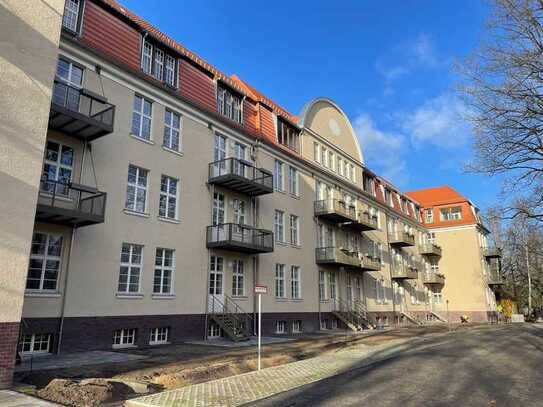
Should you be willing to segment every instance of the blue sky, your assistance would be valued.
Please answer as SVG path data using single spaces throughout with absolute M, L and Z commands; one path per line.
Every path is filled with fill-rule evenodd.
M 454 62 L 462 59 L 477 45 L 484 35 L 484 23 L 489 10 L 487 2 L 472 0 L 440 1 L 424 0 L 370 1 L 288 1 L 276 0 L 272 2 L 236 1 L 231 2 L 164 0 L 157 1 L 119 0 L 126 6 L 226 73 L 236 74 L 294 114 L 298 114 L 307 101 L 318 96 L 326 96 L 336 101 L 349 116 L 359 136 L 368 166 L 394 183 L 404 191 L 449 184 L 471 199 L 483 209 L 496 201 L 500 190 L 498 180 L 466 173 L 462 169 L 471 156 L 470 128 L 458 118 L 466 108 L 453 92 L 457 80 L 453 68 Z

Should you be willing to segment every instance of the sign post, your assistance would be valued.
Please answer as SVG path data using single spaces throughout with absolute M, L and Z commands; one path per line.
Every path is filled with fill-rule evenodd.
M 257 356 L 258 354 L 257 362 L 257 366 L 258 364 L 257 370 L 260 371 L 261 369 L 261 323 L 262 317 L 261 306 L 262 294 L 267 295 L 267 286 L 256 285 L 254 289 L 254 293 L 258 296 L 258 322 L 257 345 Z

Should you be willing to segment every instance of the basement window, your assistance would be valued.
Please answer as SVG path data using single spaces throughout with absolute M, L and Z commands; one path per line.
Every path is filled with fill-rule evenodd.
M 276 321 L 276 328 L 275 330 L 277 334 L 285 334 L 286 332 L 286 321 Z
M 300 320 L 296 320 L 292 322 L 292 333 L 301 333 L 302 331 L 302 321 Z
M 135 346 L 136 336 L 137 331 L 134 327 L 130 329 L 121 329 L 114 332 L 113 344 L 113 348 L 131 347 Z
M 46 334 L 27 334 L 23 335 L 22 340 L 22 355 L 41 354 L 50 353 L 50 349 L 52 334 L 48 333 Z
M 170 331 L 169 327 L 160 327 L 158 328 L 153 328 L 151 331 L 149 344 L 152 345 L 156 345 L 165 344 L 169 343 L 169 331 Z

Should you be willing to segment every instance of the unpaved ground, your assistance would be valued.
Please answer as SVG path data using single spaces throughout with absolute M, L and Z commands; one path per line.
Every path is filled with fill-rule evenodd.
M 210 346 L 185 344 L 152 349 L 130 350 L 129 353 L 142 354 L 150 357 L 145 359 L 127 362 L 122 364 L 105 364 L 34 372 L 30 374 L 18 374 L 16 378 L 22 382 L 35 385 L 37 389 L 26 391 L 43 398 L 73 406 L 120 405 L 122 400 L 140 395 L 141 385 L 135 392 L 133 388 L 122 383 L 141 383 L 145 388 L 144 392 L 162 391 L 251 371 L 256 368 L 256 353 L 254 348 L 222 348 Z M 272 344 L 264 346 L 262 352 L 262 368 L 270 367 L 308 358 L 351 346 L 374 346 L 386 343 L 393 344 L 413 337 L 448 331 L 446 325 L 435 325 L 433 326 L 404 328 L 386 332 L 376 332 L 369 336 L 359 335 L 313 335 L 289 342 Z M 58 378 L 67 380 L 50 382 Z M 106 382 L 100 379 L 111 379 Z M 81 381 L 90 378 L 94 380 Z

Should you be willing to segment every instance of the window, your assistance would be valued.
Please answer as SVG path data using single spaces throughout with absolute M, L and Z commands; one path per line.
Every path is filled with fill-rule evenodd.
M 279 118 L 278 117 L 277 124 L 277 136 L 279 144 L 283 145 L 292 150 L 299 153 L 299 130 L 292 125 Z
M 274 219 L 275 227 L 275 240 L 278 242 L 285 242 L 284 220 L 284 212 L 279 210 L 275 210 L 275 221 Z
M 338 329 L 338 320 L 335 318 L 334 317 L 331 321 L 331 329 Z
M 158 327 L 160 328 L 155 328 L 151 329 L 150 339 L 149 343 L 150 345 L 167 344 L 169 340 L 169 327 Z
M 157 294 L 170 295 L 173 293 L 173 289 L 172 282 L 175 269 L 175 252 L 171 249 L 157 248 L 156 251 L 154 276 L 153 293 Z
M 178 219 L 178 209 L 177 205 L 178 199 L 178 180 L 168 176 L 162 175 L 161 178 L 161 185 L 159 207 L 159 216 L 163 218 L 174 219 Z
M 135 95 L 133 108 L 132 123 L 131 133 L 136 137 L 149 141 L 151 140 L 151 131 L 152 109 L 152 102 L 148 100 L 141 96 Z
M 375 282 L 375 294 L 376 302 L 380 304 L 385 304 L 387 303 L 386 294 L 386 287 L 383 279 L 376 279 Z
M 122 243 L 120 271 L 118 286 L 118 293 L 139 293 L 140 289 L 140 278 L 142 263 L 143 246 L 129 243 Z
M 238 199 L 234 199 L 233 202 L 233 207 L 234 223 L 238 225 L 244 225 L 245 223 L 245 201 Z
M 232 292 L 232 296 L 245 296 L 244 287 L 244 262 L 241 260 L 233 260 L 233 269 Z
M 165 113 L 164 127 L 163 146 L 166 148 L 177 152 L 181 151 L 181 141 L 180 137 L 181 127 L 181 120 L 180 115 L 171 111 L 166 108 Z
M 319 299 L 322 301 L 327 299 L 326 292 L 326 273 L 323 271 L 319 271 Z
M 143 39 L 142 53 L 141 58 L 141 68 L 145 74 L 152 75 L 157 80 L 164 83 L 169 86 L 173 87 L 177 86 L 177 77 L 176 73 L 177 67 L 176 58 L 145 39 Z
M 293 245 L 299 246 L 300 245 L 299 232 L 299 217 L 295 215 L 290 215 L 290 243 Z
M 463 219 L 462 218 L 462 212 L 461 207 L 452 207 L 448 208 L 444 208 L 440 209 L 440 217 L 442 221 L 457 220 Z
M 345 177 L 348 179 L 352 178 L 351 177 L 350 168 L 351 170 L 350 164 L 346 163 L 345 164 Z
M 276 321 L 276 333 L 278 334 L 282 334 L 286 333 L 286 321 Z
M 407 213 L 407 200 L 406 200 L 402 198 L 400 200 L 401 206 L 401 210 L 403 213 Z
M 274 182 L 275 190 L 284 192 L 285 188 L 284 183 L 284 166 L 283 162 L 279 161 L 280 160 L 275 160 L 274 171 Z
M 391 191 L 387 188 L 385 188 L 385 201 L 388 205 L 392 207 L 393 206 L 392 197 Z
M 434 304 L 442 304 L 443 302 L 443 296 L 442 292 L 433 292 L 433 300 Z
M 223 270 L 224 260 L 222 257 L 210 256 L 210 261 L 209 294 L 214 295 L 223 295 Z
M 321 164 L 326 167 L 328 167 L 328 158 L 327 149 L 324 147 L 322 147 L 321 150 Z
M 344 177 L 344 162 L 342 158 L 340 157 L 338 157 L 337 160 L 337 170 L 340 176 Z
M 135 345 L 136 335 L 136 331 L 135 327 L 130 329 L 122 329 L 114 331 L 113 346 L 116 348 L 133 346 Z
M 222 86 L 218 85 L 217 90 L 217 107 L 218 113 L 238 123 L 242 123 L 241 110 L 241 98 L 230 90 L 229 90 Z
M 300 267 L 298 266 L 291 266 L 291 298 L 295 299 L 299 299 L 301 298 L 301 294 Z
M 331 299 L 335 299 L 337 298 L 336 294 L 336 277 L 335 273 L 331 272 L 329 274 L 329 284 L 330 294 L 329 298 Z
M 30 354 L 49 353 L 50 349 L 52 334 L 48 333 L 43 334 L 24 334 L 21 341 L 22 345 L 22 354 Z
M 433 210 L 432 208 L 428 208 L 426 209 L 425 210 L 425 222 L 428 223 L 433 223 Z
M 313 148 L 314 154 L 314 161 L 317 161 L 315 162 L 320 163 L 321 161 L 321 154 L 320 149 L 321 151 L 321 146 L 316 142 L 314 142 L 314 150 Z
M 165 59 L 165 83 L 170 86 L 172 87 L 176 87 L 176 62 L 175 58 L 172 57 L 166 54 Z
M 331 151 L 329 151 L 328 156 L 328 163 L 330 170 L 335 171 L 335 156 L 333 152 Z
M 58 58 L 56 77 L 59 83 L 54 83 L 52 98 L 52 102 L 73 111 L 79 112 L 80 100 L 80 94 L 79 89 L 81 88 L 83 79 L 83 69 L 79 66 L 63 58 Z
M 63 22 L 62 23 L 63 27 L 75 33 L 78 27 L 79 17 L 80 0 L 66 0 L 64 8 Z
M 43 169 L 42 180 L 40 187 L 43 192 L 59 194 L 67 196 L 69 192 L 68 184 L 71 182 L 73 170 L 74 156 L 74 150 L 70 147 L 52 141 L 48 141 L 46 146 Z
M 128 170 L 127 193 L 125 208 L 131 211 L 142 213 L 145 213 L 146 209 L 147 184 L 148 176 L 148 171 L 139 167 L 130 164 Z
M 214 195 L 213 202 L 212 219 L 212 223 L 214 226 L 223 224 L 225 220 L 225 199 L 224 194 L 215 192 Z
M 283 264 L 276 264 L 275 277 L 275 294 L 277 298 L 285 298 L 285 265 Z
M 436 241 L 436 237 L 435 232 L 430 232 L 426 233 L 426 239 L 428 243 L 435 243 Z
M 294 320 L 296 321 L 292 321 L 292 333 L 301 333 L 302 331 L 302 321 L 300 320 Z
M 298 170 L 290 165 L 289 170 L 289 175 L 288 179 L 289 185 L 289 193 L 294 196 L 299 196 L 299 182 L 298 178 L 299 178 Z
M 27 272 L 26 290 L 56 290 L 58 277 L 60 272 L 62 247 L 63 240 L 62 236 L 37 232 L 33 235 L 28 273 Z
M 373 196 L 375 196 L 375 183 L 373 178 L 365 174 L 363 174 L 363 187 L 364 191 L 372 195 Z
M 327 320 L 323 319 L 321 319 L 320 322 L 320 330 L 326 330 L 327 328 Z
M 351 178 L 350 178 L 352 182 L 356 182 L 356 175 L 355 166 L 352 164 L 350 164 L 350 168 L 351 168 L 350 172 L 351 174 Z

